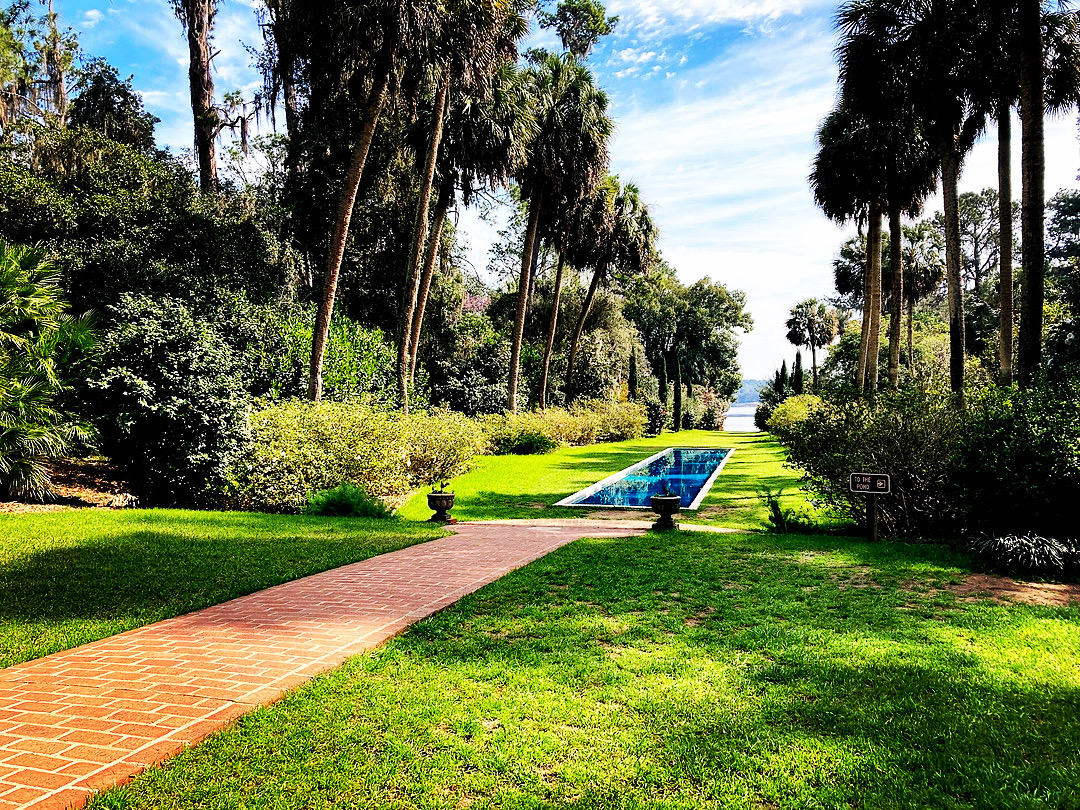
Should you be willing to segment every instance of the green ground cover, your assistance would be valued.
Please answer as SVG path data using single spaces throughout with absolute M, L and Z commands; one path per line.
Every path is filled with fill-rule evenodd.
M 761 490 L 785 491 L 783 502 L 787 508 L 799 509 L 807 507 L 806 499 L 797 490 L 799 475 L 783 467 L 784 451 L 767 433 L 742 434 L 707 431 L 684 431 L 644 439 L 582 447 L 563 447 L 547 455 L 519 456 L 488 456 L 476 458 L 473 470 L 451 482 L 450 487 L 456 494 L 453 516 L 461 520 L 524 518 L 559 518 L 585 515 L 598 509 L 556 507 L 552 504 L 663 449 L 674 446 L 734 448 L 735 452 L 697 513 L 683 513 L 682 520 L 741 529 L 760 529 L 768 526 L 768 511 L 760 495 Z M 404 517 L 421 521 L 430 515 L 424 491 L 414 496 L 399 512 Z M 642 511 L 643 519 L 651 519 L 652 513 Z
M 0 516 L 0 667 L 8 666 L 305 576 L 431 539 L 443 533 L 433 527 L 398 521 L 311 518 L 270 515 L 159 510 L 83 511 Z
M 876 544 L 834 537 L 673 533 L 623 540 L 581 540 L 487 587 L 370 654 L 355 658 L 172 760 L 93 800 L 92 808 L 641 808 L 1075 808 L 1080 806 L 1080 610 L 961 600 L 947 589 L 967 573 L 965 558 L 935 545 Z

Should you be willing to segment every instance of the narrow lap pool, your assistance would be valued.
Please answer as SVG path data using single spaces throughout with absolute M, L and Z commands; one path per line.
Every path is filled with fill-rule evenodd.
M 679 494 L 683 509 L 696 510 L 733 451 L 729 449 L 701 448 L 669 448 L 558 502 L 557 506 L 586 506 L 636 508 L 649 508 L 651 496 L 665 493 Z

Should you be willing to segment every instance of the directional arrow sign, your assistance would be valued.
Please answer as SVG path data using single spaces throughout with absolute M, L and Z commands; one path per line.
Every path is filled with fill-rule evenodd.
M 850 475 L 850 491 L 859 494 L 890 494 L 891 490 L 890 476 L 886 474 L 854 473 Z

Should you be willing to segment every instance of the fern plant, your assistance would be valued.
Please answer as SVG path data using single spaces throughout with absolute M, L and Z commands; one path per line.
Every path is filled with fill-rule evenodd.
M 92 440 L 87 428 L 55 407 L 56 400 L 65 388 L 59 368 L 61 359 L 71 352 L 85 349 L 93 338 L 88 318 L 72 318 L 63 299 L 58 274 L 41 249 L 9 245 L 0 240 L 0 492 L 20 499 L 45 500 L 54 494 L 44 460 L 67 453 L 73 446 Z

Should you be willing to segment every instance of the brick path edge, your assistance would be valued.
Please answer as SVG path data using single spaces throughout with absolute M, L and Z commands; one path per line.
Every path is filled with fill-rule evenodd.
M 619 538 L 641 534 L 646 526 L 599 520 L 461 523 L 453 527 L 455 534 L 308 577 L 12 667 L 0 670 L 0 810 L 60 810 L 83 807 L 94 792 L 122 783 L 228 725 L 247 712 L 280 699 L 289 690 L 375 646 L 504 575 L 582 537 Z

